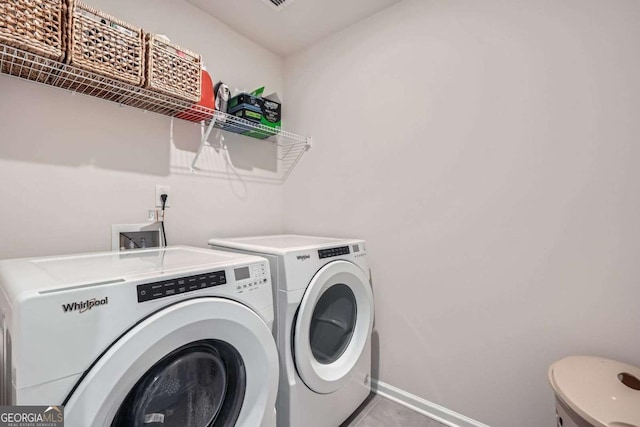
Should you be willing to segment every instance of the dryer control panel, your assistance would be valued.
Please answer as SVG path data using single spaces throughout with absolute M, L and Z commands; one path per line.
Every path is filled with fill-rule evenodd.
M 206 288 L 223 285 L 227 283 L 226 274 L 224 270 L 201 274 L 158 282 L 143 284 L 137 286 L 138 303 L 156 299 L 194 291 Z
M 267 284 L 268 280 L 267 276 L 266 263 L 259 263 L 242 267 L 234 268 L 233 273 L 236 281 L 235 285 L 238 292 L 242 292 L 251 291 L 258 288 L 260 285 Z
M 318 254 L 320 260 L 321 259 L 338 256 L 350 254 L 350 250 L 349 246 L 341 246 L 343 247 L 338 247 L 318 250 Z

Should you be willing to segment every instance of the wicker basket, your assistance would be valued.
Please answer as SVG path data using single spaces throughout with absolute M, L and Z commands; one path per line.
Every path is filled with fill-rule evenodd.
M 168 42 L 153 34 L 146 34 L 146 72 L 145 87 L 157 92 L 190 102 L 197 103 L 201 98 L 201 56 Z
M 0 43 L 56 61 L 64 60 L 66 39 L 65 35 L 66 17 L 66 0 L 0 0 Z M 50 68 L 33 65 L 28 68 L 12 66 L 3 63 L 2 72 L 45 83 L 50 77 Z M 20 51 L 12 51 L 11 54 L 15 57 L 14 64 L 19 63 L 19 58 L 29 58 L 33 61 L 33 57 Z M 44 59 L 39 62 L 48 63 Z
M 0 42 L 55 60 L 62 61 L 65 53 L 65 34 L 64 30 L 66 7 L 64 0 L 1 0 L 0 5 Z
M 138 86 L 143 83 L 144 69 L 144 47 L 141 29 L 121 21 L 76 0 L 69 0 L 68 29 L 67 63 L 80 68 L 123 82 Z

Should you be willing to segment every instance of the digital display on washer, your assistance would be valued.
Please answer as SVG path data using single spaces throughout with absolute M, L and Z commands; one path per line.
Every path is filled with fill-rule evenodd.
M 320 259 L 338 256 L 343 255 L 350 254 L 350 250 L 349 246 L 342 246 L 344 247 L 339 247 L 326 249 L 318 250 L 318 254 Z
M 234 269 L 235 278 L 237 281 L 246 279 L 250 278 L 250 274 L 249 267 L 241 267 L 243 268 L 238 268 Z
M 194 291 L 200 289 L 223 285 L 227 283 L 225 270 L 206 273 L 193 276 L 181 277 L 175 279 L 158 282 L 137 285 L 137 290 L 138 302 L 140 303 L 161 298 Z

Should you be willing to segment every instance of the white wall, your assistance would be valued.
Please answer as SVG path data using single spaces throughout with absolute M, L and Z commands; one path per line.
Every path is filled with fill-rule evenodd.
M 231 161 L 237 170 L 227 166 L 226 153 L 207 149 L 200 163 L 204 173 L 193 175 L 187 170 L 199 142 L 199 126 L 176 120 L 172 136 L 169 118 L 86 97 L 4 76 L 0 76 L 0 225 L 0 258 L 41 255 L 111 249 L 111 223 L 145 223 L 147 209 L 154 208 L 155 184 L 171 185 L 172 205 L 167 214 L 167 235 L 170 244 L 186 244 L 205 246 L 208 238 L 214 235 L 278 232 L 281 228 L 282 212 L 282 188 L 276 185 L 235 179 L 237 171 L 250 177 L 261 161 L 266 147 L 263 142 L 227 137 Z M 215 80 L 223 80 L 233 88 L 254 89 L 262 84 L 283 94 L 283 60 L 235 33 L 226 26 L 183 1 L 161 0 L 140 0 L 133 2 L 96 0 L 89 3 L 149 31 L 168 35 L 175 42 L 201 54 Z
M 285 231 L 362 237 L 368 240 L 377 305 L 379 379 L 495 427 L 537 427 L 554 424 L 553 398 L 545 375 L 550 362 L 571 354 L 601 355 L 640 365 L 640 262 L 640 167 L 640 119 L 640 2 L 633 0 L 521 0 L 517 1 L 407 0 L 285 60 L 285 114 L 290 124 L 314 136 L 315 148 L 303 159 L 285 186 Z

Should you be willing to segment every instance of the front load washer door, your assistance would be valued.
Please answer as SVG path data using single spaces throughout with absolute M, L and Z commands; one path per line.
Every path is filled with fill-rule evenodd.
M 295 326 L 293 344 L 296 368 L 301 378 L 308 387 L 318 393 L 331 393 L 342 387 L 349 379 L 350 374 L 360 357 L 371 334 L 373 324 L 374 306 L 372 291 L 366 274 L 353 263 L 345 261 L 335 261 L 326 265 L 316 273 L 307 288 L 299 309 Z
M 242 304 L 219 298 L 197 298 L 169 306 L 148 317 L 127 332 L 109 348 L 85 374 L 65 402 L 65 420 L 69 426 L 116 427 L 216 427 L 239 426 L 244 427 L 271 426 L 278 384 L 278 357 L 271 331 L 256 313 Z
M 235 425 L 243 402 L 246 383 L 246 374 L 242 358 L 235 348 L 225 342 L 213 340 L 206 340 L 185 345 L 164 358 L 151 368 L 139 381 L 123 402 L 111 426 L 146 427 L 155 423 L 164 426 L 192 426 Z

